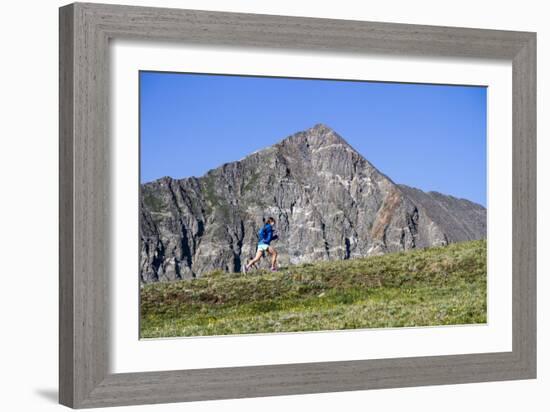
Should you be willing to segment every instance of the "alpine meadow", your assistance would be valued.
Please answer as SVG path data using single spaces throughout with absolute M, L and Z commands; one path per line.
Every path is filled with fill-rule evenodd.
M 140 72 L 140 133 L 141 155 L 139 272 L 140 292 L 140 338 L 149 338 L 314 331 L 372 328 L 483 324 L 487 321 L 487 260 L 485 118 L 486 93 L 483 87 L 393 84 L 350 81 Z

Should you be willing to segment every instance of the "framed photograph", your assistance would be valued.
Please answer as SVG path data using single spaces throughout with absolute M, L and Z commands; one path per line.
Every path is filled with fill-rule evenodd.
M 535 33 L 76 3 L 60 8 L 60 403 L 75 408 L 265 396 L 536 378 L 536 37 Z

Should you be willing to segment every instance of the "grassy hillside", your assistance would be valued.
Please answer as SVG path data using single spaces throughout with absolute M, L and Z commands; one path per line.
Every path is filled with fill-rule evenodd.
M 472 241 L 441 247 L 360 259 L 307 264 L 285 268 L 276 273 L 259 271 L 248 275 L 213 273 L 200 279 L 144 285 L 141 290 L 141 338 L 212 335 L 391 327 L 486 323 L 486 241 Z

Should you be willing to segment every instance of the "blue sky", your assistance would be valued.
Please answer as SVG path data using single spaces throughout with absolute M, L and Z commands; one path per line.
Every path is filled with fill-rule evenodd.
M 255 151 L 271 145 L 294 133 L 322 123 L 331 127 L 383 173 L 397 183 L 406 184 L 427 191 L 433 190 L 474 201 L 486 206 L 486 88 L 482 87 L 276 78 L 152 72 L 140 72 L 140 97 L 141 181 L 146 182 L 165 176 L 177 178 L 202 175 L 209 170 L 227 162 L 238 160 Z

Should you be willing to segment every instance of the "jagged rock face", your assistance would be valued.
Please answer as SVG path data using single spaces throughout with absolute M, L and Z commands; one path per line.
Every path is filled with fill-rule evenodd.
M 486 209 L 474 203 L 432 192 L 428 193 L 394 183 L 374 167 L 334 131 L 322 124 L 295 134 L 274 145 L 236 162 L 225 164 L 201 177 L 176 180 L 167 177 L 141 185 L 141 232 L 140 275 L 143 282 L 165 281 L 196 277 L 218 268 L 228 272 L 238 272 L 246 260 L 255 254 L 257 242 L 257 233 L 264 217 L 273 216 L 276 220 L 276 230 L 280 238 L 272 245 L 278 250 L 280 264 L 285 265 L 332 259 L 345 259 L 477 239 L 486 237 Z

